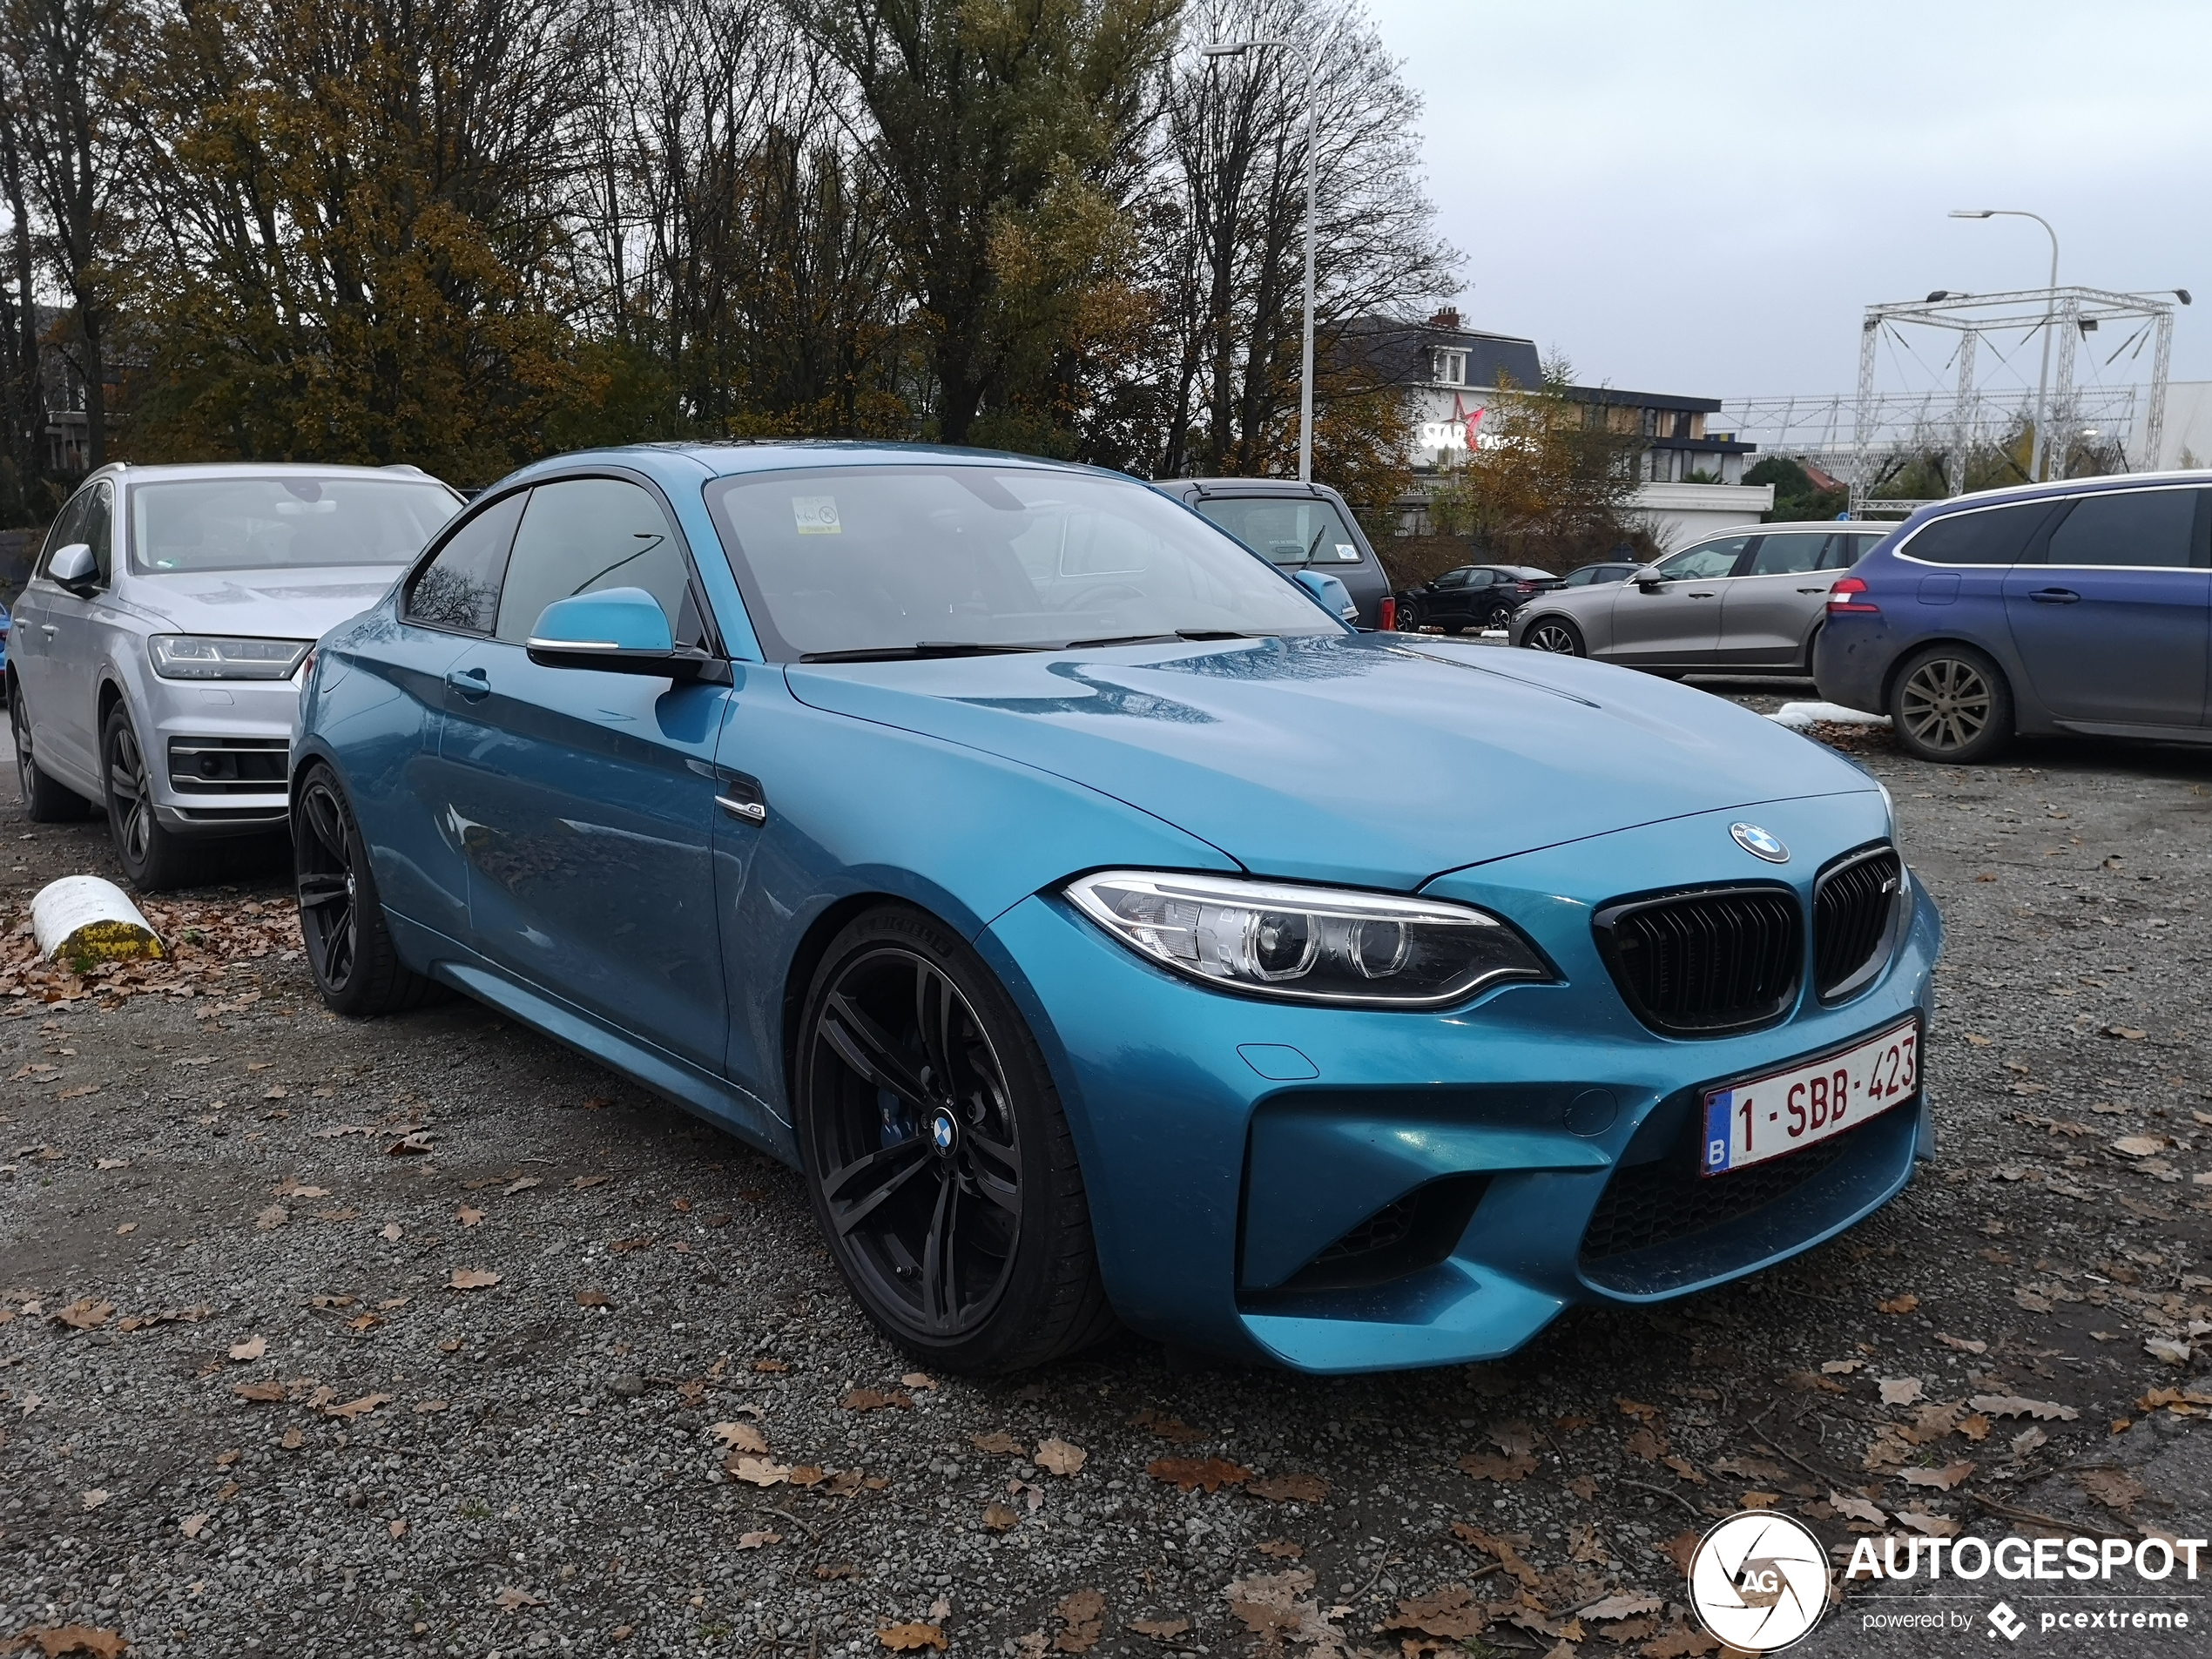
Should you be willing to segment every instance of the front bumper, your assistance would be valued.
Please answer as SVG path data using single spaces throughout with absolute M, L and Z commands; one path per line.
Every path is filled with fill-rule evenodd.
M 1103 1270 L 1116 1310 L 1138 1331 L 1165 1341 L 1329 1373 L 1494 1359 L 1520 1346 L 1570 1304 L 1663 1300 L 1740 1276 L 1810 1248 L 1860 1220 L 1901 1190 L 1933 1131 L 1925 1092 L 1835 1141 L 1765 1166 L 1773 1199 L 1718 1218 L 1699 1211 L 1742 1175 L 1684 1189 L 1672 1175 L 1700 1085 L 1786 1062 L 1870 1032 L 1917 1008 L 1927 1017 L 1941 922 L 1923 894 L 1889 967 L 1864 995 L 1832 1008 L 1811 998 L 1772 1028 L 1712 1041 L 1662 1038 L 1636 1022 L 1620 998 L 1591 939 L 1591 911 L 1622 892 L 1737 878 L 1722 813 L 1625 832 L 1457 873 L 1426 889 L 1507 914 L 1553 956 L 1565 983 L 1507 986 L 1443 1014 L 1300 1008 L 1215 994 L 1138 961 L 1061 902 L 1033 897 L 996 921 L 981 942 L 1025 1004 L 1055 1071 L 1081 1154 Z M 1759 820 L 1793 846 L 1844 849 L 1884 833 L 1878 798 L 1856 794 L 1759 806 Z M 1778 873 L 1809 892 L 1818 858 Z
M 212 683 L 165 681 L 149 675 L 145 678 L 140 735 L 152 779 L 155 816 L 165 827 L 179 833 L 201 836 L 258 833 L 287 821 L 287 759 L 297 717 L 297 681 Z

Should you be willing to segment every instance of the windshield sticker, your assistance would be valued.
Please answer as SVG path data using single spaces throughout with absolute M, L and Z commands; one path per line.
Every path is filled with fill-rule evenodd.
M 1336 554 L 1339 562 L 1357 562 L 1359 555 L 1356 546 L 1340 543 L 1336 544 Z
M 834 497 L 827 496 L 792 496 L 792 501 L 798 533 L 801 535 L 831 535 L 842 534 Z

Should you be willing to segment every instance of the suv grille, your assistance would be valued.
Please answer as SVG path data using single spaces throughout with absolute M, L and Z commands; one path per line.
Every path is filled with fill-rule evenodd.
M 1643 1023 L 1665 1033 L 1690 1036 L 1720 1035 L 1767 1023 L 1784 1015 L 1796 995 L 1802 960 L 1802 918 L 1797 897 L 1787 888 L 1761 886 L 1705 890 L 1615 904 L 1599 911 L 1594 921 L 1598 946 L 1624 999 Z
M 1851 856 L 1824 873 L 1815 891 L 1814 906 L 1816 991 L 1824 1000 L 1838 1000 L 1865 988 L 1880 969 L 1897 907 L 1903 869 L 1896 849 L 1885 844 Z
M 180 792 L 263 795 L 285 792 L 289 739 L 230 737 L 172 737 L 168 743 L 168 760 L 171 785 Z
M 1702 1177 L 1697 1166 L 1696 1124 L 1693 1120 L 1658 1160 L 1621 1168 L 1608 1183 L 1584 1233 L 1579 1256 L 1587 1264 L 1677 1242 L 1751 1213 L 1786 1197 L 1842 1157 L 1856 1138 L 1856 1128 L 1781 1157 L 1715 1177 Z

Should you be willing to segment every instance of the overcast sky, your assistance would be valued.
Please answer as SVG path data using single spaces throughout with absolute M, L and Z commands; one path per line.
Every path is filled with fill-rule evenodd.
M 2176 381 L 2212 376 L 2212 3 L 1858 0 L 1847 6 L 1712 0 L 1689 9 L 1615 0 L 1364 0 L 1386 43 L 1425 97 L 1427 181 L 1446 235 L 1465 255 L 1460 307 L 1468 326 L 1527 336 L 1567 354 L 1583 382 L 1710 396 L 1844 392 L 1855 387 L 1858 317 L 1868 302 L 1919 298 L 1935 287 L 1984 293 L 2042 285 L 2050 243 L 2033 220 L 1952 221 L 1951 207 L 2027 207 L 2053 221 L 2060 239 L 2060 281 L 2128 290 L 2189 287 L 2199 303 L 2178 313 L 2171 374 Z M 2107 334 L 2082 356 L 2110 381 L 2148 379 L 2149 353 L 2105 369 L 2102 357 L 2125 336 Z M 2033 386 L 2033 349 L 2016 357 Z

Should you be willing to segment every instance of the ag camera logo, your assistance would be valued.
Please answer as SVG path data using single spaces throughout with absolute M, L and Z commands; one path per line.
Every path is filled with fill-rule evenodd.
M 1705 1534 L 1692 1559 L 1689 1577 L 1689 1599 L 1709 1632 L 1733 1649 L 1754 1654 L 1776 1651 L 1797 1642 L 1814 1628 L 1825 1608 L 1831 1591 L 1831 1570 L 1824 1549 L 1811 1530 L 1788 1516 L 1751 1510 L 1729 1517 Z

